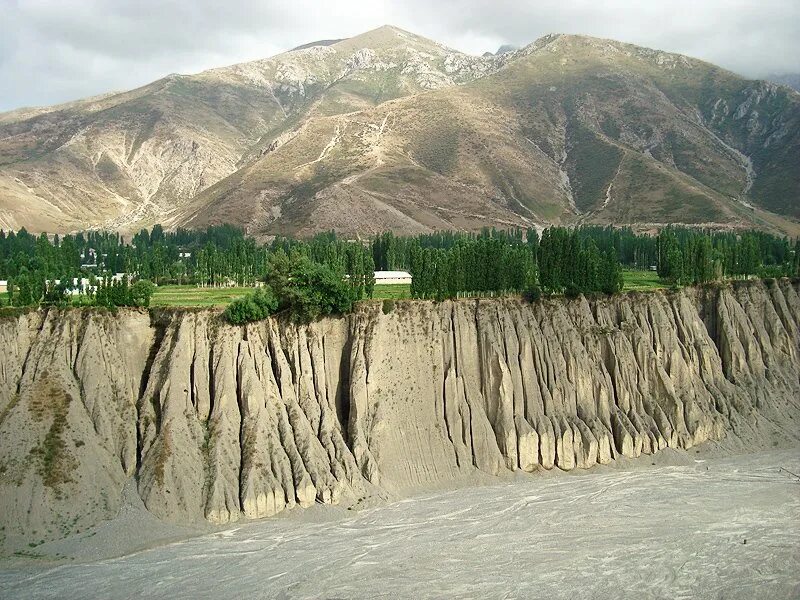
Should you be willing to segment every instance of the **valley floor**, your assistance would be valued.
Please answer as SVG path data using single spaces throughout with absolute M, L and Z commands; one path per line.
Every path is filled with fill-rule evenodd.
M 253 291 L 252 287 L 198 287 L 194 285 L 164 285 L 157 288 L 150 304 L 155 307 L 225 307 L 233 301 Z M 666 288 L 667 284 L 661 280 L 655 272 L 649 271 L 623 270 L 624 286 L 623 291 L 647 291 Z M 386 300 L 411 299 L 410 285 L 378 284 L 374 288 L 373 299 L 378 300 Z
M 505 598 L 509 597 L 586 598 L 796 598 L 800 593 L 800 480 L 790 473 L 800 473 L 800 450 L 793 448 L 723 458 L 707 448 L 685 452 L 666 450 L 653 456 L 587 471 L 524 476 L 490 485 L 433 493 L 355 512 L 327 507 L 295 517 L 271 519 L 214 532 L 115 559 L 68 562 L 55 566 L 8 562 L 0 563 L 0 587 L 7 598 L 176 598 L 262 597 L 267 598 Z M 130 519 L 119 526 L 116 538 L 146 526 Z

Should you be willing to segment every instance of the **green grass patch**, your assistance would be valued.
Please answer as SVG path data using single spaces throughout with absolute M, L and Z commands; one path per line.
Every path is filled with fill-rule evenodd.
M 183 286 L 172 285 L 158 287 L 151 299 L 151 307 L 226 307 L 234 300 L 242 297 L 252 292 L 255 288 L 243 287 L 220 288 L 206 287 L 200 287 L 188 285 Z
M 623 270 L 623 291 L 649 291 L 666 288 L 667 286 L 660 278 L 656 271 L 642 270 Z
M 256 288 L 247 287 L 217 288 L 208 287 L 204 288 L 188 285 L 183 286 L 171 285 L 158 287 L 151 300 L 151 307 L 226 307 L 235 300 L 253 292 Z M 375 284 L 373 299 L 411 299 L 410 285 Z
M 202 288 L 194 286 L 160 286 L 156 291 L 151 301 L 151 307 L 226 307 L 234 300 L 253 292 L 255 288 L 244 287 L 224 288 Z M 623 272 L 624 286 L 623 291 L 643 291 L 661 289 L 668 287 L 658 276 L 656 272 L 650 271 L 627 270 Z M 410 285 L 376 284 L 373 293 L 373 300 L 399 300 L 411 298 Z
M 376 284 L 373 291 L 373 299 L 385 299 L 394 300 L 411 298 L 410 284 Z

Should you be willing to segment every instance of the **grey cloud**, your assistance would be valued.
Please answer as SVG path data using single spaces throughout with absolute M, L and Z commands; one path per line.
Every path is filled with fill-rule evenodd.
M 52 104 L 111 90 L 132 88 L 173 72 L 190 72 L 262 57 L 316 39 L 350 36 L 388 22 L 468 52 L 480 53 L 506 43 L 523 45 L 551 31 L 590 34 L 693 55 L 749 76 L 799 71 L 800 41 L 800 2 L 789 0 L 675 0 L 671 2 L 626 0 L 545 0 L 524 2 L 507 0 L 385 0 L 269 1 L 161 0 L 0 0 L 0 111 L 22 106 Z
M 441 33 L 448 36 L 448 30 L 490 34 L 518 45 L 523 45 L 547 33 L 578 33 L 611 38 L 656 48 L 689 54 L 725 67 L 748 76 L 756 76 L 771 71 L 800 71 L 800 3 L 793 0 L 731 1 L 709 0 L 683 0 L 663 1 L 611 0 L 600 2 L 585 0 L 542 0 L 534 2 L 495 1 L 488 10 L 486 3 L 475 0 L 460 2 L 446 0 L 438 3 L 423 3 L 420 8 L 429 22 L 448 23 Z

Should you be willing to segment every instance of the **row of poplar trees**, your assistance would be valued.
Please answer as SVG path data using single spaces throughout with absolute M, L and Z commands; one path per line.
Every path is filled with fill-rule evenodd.
M 525 237 L 495 232 L 477 236 L 464 236 L 446 247 L 433 248 L 416 245 L 411 248 L 409 266 L 412 277 L 411 292 L 413 297 L 442 299 L 468 295 L 498 295 L 514 292 L 521 292 L 536 295 L 542 292 L 573 295 L 597 292 L 616 293 L 622 290 L 622 268 L 616 253 L 612 249 L 601 251 L 593 239 L 574 229 L 549 228 L 544 230 L 540 240 L 535 230 L 530 229 Z
M 657 244 L 657 269 L 660 277 L 677 285 L 700 284 L 725 278 L 745 278 L 753 276 L 771 277 L 800 276 L 800 239 L 795 240 L 793 246 L 787 239 L 756 231 L 748 231 L 737 234 L 726 232 L 709 232 L 669 227 L 661 230 L 656 238 Z
M 200 230 L 165 231 L 160 225 L 138 233 L 129 241 L 114 233 L 92 232 L 62 236 L 32 235 L 24 230 L 0 233 L 0 279 L 9 280 L 15 304 L 36 304 L 47 292 L 45 281 L 90 277 L 101 279 L 113 273 L 128 273 L 131 278 L 151 280 L 157 284 L 230 285 L 248 286 L 263 280 L 274 254 L 302 255 L 348 280 L 357 298 L 371 296 L 373 270 L 409 270 L 413 276 L 412 295 L 422 298 L 445 298 L 466 295 L 494 295 L 520 291 L 575 294 L 597 292 L 613 293 L 621 288 L 621 267 L 654 270 L 666 281 L 679 285 L 695 284 L 728 277 L 771 277 L 800 275 L 800 241 L 756 231 L 722 232 L 668 226 L 656 235 L 638 234 L 627 228 L 584 226 L 572 229 L 550 227 L 539 236 L 536 231 L 486 229 L 479 232 L 438 232 L 415 236 L 395 236 L 389 231 L 368 241 L 343 239 L 331 232 L 303 240 L 278 237 L 263 245 L 235 226 L 222 225 Z

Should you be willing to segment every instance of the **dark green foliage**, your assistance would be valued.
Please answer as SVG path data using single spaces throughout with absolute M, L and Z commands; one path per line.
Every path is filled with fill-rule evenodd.
M 789 240 L 758 231 L 747 231 L 739 233 L 706 231 L 673 227 L 669 227 L 662 230 L 656 238 L 658 274 L 675 285 L 700 284 L 728 277 L 770 276 L 777 277 L 792 275 L 796 258 Z
M 96 289 L 91 297 L 94 305 L 108 308 L 123 307 L 134 307 L 145 308 L 149 307 L 151 297 L 155 290 L 155 286 L 152 282 L 145 280 L 140 280 L 131 285 L 126 275 L 119 279 L 112 279 L 107 277 L 96 281 Z
M 23 267 L 17 277 L 9 280 L 9 296 L 13 305 L 20 307 L 29 306 L 37 303 L 39 298 L 35 296 L 34 287 L 31 276 L 28 272 L 27 268 Z
M 602 257 L 599 268 L 598 282 L 598 286 L 601 291 L 607 294 L 614 294 L 622 291 L 624 282 L 623 279 L 622 267 L 612 252 L 605 252 Z
M 384 315 L 389 314 L 394 311 L 395 305 L 395 301 L 391 299 L 384 299 L 382 305 L 382 311 Z
M 41 306 L 53 306 L 62 308 L 68 306 L 70 301 L 69 290 L 68 286 L 63 282 L 61 283 L 51 283 L 47 285 L 44 295 L 41 300 Z
M 611 242 L 603 252 L 598 248 L 598 244 L 591 235 L 586 235 L 583 229 L 569 230 L 558 228 L 551 228 L 544 231 L 539 252 L 540 258 L 540 281 L 543 289 L 552 293 L 565 293 L 570 296 L 601 291 L 607 293 L 616 293 L 622 290 L 622 270 L 617 251 Z
M 224 313 L 227 320 L 234 324 L 241 324 L 262 319 L 279 310 L 285 312 L 294 320 L 301 322 L 309 322 L 326 315 L 347 313 L 351 311 L 353 303 L 364 292 L 364 283 L 354 284 L 346 279 L 343 272 L 313 261 L 308 256 L 295 252 L 289 255 L 281 251 L 272 256 L 268 266 L 266 277 L 267 286 L 241 299 L 234 301 Z
M 351 311 L 353 302 L 357 300 L 363 292 L 363 283 L 354 284 L 345 280 L 343 272 L 313 261 L 303 254 L 292 254 L 289 258 L 284 255 L 276 255 L 270 264 L 266 279 L 267 283 L 275 290 L 281 310 L 287 310 L 293 319 L 303 322 L 312 321 L 322 316 L 333 314 L 343 314 Z
M 526 288 L 522 293 L 523 297 L 527 302 L 532 303 L 539 301 L 542 295 L 541 288 L 537 285 L 533 284 Z
M 155 285 L 151 282 L 147 280 L 137 280 L 130 288 L 130 300 L 133 306 L 144 308 L 149 307 L 152 296 L 155 291 Z
M 387 267 L 409 269 L 414 277 L 411 289 L 412 297 L 439 299 L 464 295 L 493 295 L 511 292 L 523 292 L 534 284 L 544 293 L 565 293 L 573 295 L 597 292 L 612 294 L 621 291 L 623 286 L 622 267 L 643 270 L 657 269 L 662 279 L 676 286 L 707 283 L 727 277 L 768 276 L 775 277 L 788 276 L 800 270 L 797 241 L 793 247 L 788 239 L 757 231 L 735 233 L 673 227 L 665 228 L 659 235 L 635 234 L 628 228 L 584 226 L 573 229 L 552 227 L 544 230 L 540 238 L 533 229 L 524 236 L 519 230 L 505 231 L 485 230 L 479 234 L 445 232 L 410 238 L 399 238 L 385 235 L 377 239 L 372 248 L 379 262 Z
M 569 282 L 566 286 L 564 293 L 568 298 L 577 298 L 581 294 L 581 290 L 574 282 Z
M 488 295 L 510 292 L 519 292 L 527 286 L 536 282 L 536 264 L 531 247 L 525 244 L 521 235 L 486 231 L 480 235 L 454 234 L 450 240 L 442 234 L 445 243 L 438 247 L 427 246 L 430 240 L 421 235 L 417 244 L 410 246 L 409 269 L 413 277 L 411 288 L 412 297 L 441 300 L 467 294 Z
M 796 277 L 800 277 L 800 238 L 795 243 L 793 251 L 793 256 L 792 260 L 793 266 L 792 270 L 792 275 Z
M 376 237 L 372 243 L 373 260 L 375 265 L 378 270 L 394 270 L 407 266 L 405 263 L 405 258 L 403 249 L 398 248 L 399 244 L 396 239 L 393 233 L 390 231 Z
M 550 227 L 539 235 L 535 229 L 502 231 L 487 228 L 477 233 L 448 231 L 403 238 L 387 232 L 366 243 L 339 239 L 333 231 L 305 240 L 278 238 L 263 246 L 232 226 L 212 227 L 202 231 L 165 231 L 160 225 L 135 235 L 130 245 L 115 234 L 92 232 L 59 237 L 33 236 L 25 231 L 0 233 L 0 279 L 9 279 L 8 303 L 15 307 L 77 303 L 82 305 L 147 307 L 154 288 L 148 278 L 164 283 L 195 284 L 202 287 L 247 286 L 266 278 L 280 306 L 299 321 L 350 310 L 353 302 L 372 296 L 375 287 L 374 270 L 409 270 L 413 276 L 410 293 L 413 297 L 440 300 L 465 296 L 491 296 L 539 289 L 540 293 L 616 293 L 622 289 L 621 267 L 641 271 L 656 270 L 663 281 L 675 286 L 705 283 L 731 277 L 800 275 L 800 242 L 756 231 L 724 232 L 667 226 L 657 235 L 637 234 L 628 228 L 585 226 L 572 229 Z M 78 280 L 85 277 L 92 283 L 78 297 L 68 296 L 69 288 L 46 282 Z M 130 272 L 137 281 L 111 275 Z
M 278 300 L 270 287 L 256 289 L 253 293 L 240 299 L 236 300 L 227 307 L 224 314 L 225 318 L 232 324 L 239 325 L 264 319 L 278 309 Z
M 374 276 L 375 270 L 374 262 L 370 253 L 366 253 L 364 256 L 364 295 L 369 298 L 373 297 L 374 290 L 376 281 Z

